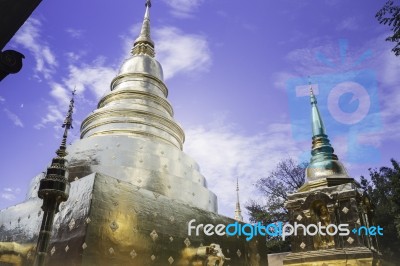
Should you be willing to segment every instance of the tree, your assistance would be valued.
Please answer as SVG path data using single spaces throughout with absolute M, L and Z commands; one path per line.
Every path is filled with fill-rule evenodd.
M 394 5 L 394 1 L 392 0 L 388 0 L 384 5 L 376 14 L 375 16 L 381 25 L 382 24 L 390 26 L 392 31 L 393 31 L 393 35 L 390 36 L 386 38 L 386 41 L 388 41 L 396 43 L 393 49 L 391 50 L 395 53 L 396 57 L 400 55 L 400 6 L 398 5 Z
M 284 204 L 289 194 L 294 192 L 304 184 L 305 180 L 305 170 L 308 164 L 306 163 L 297 164 L 293 159 L 289 158 L 278 163 L 275 169 L 266 177 L 259 179 L 256 185 L 258 189 L 266 198 L 266 204 L 264 205 L 254 201 L 250 201 L 245 208 L 249 211 L 250 221 L 254 223 L 260 222 L 264 225 L 277 222 L 279 221 L 284 222 L 288 221 L 288 211 L 285 209 Z M 281 252 L 290 250 L 290 240 L 283 241 L 278 237 L 268 237 L 267 246 L 269 253 Z
M 361 186 L 367 193 L 375 207 L 375 223 L 383 228 L 383 235 L 379 239 L 380 250 L 383 254 L 385 260 L 395 263 L 400 262 L 400 169 L 399 162 L 393 159 L 391 159 L 392 167 L 381 167 L 379 170 L 375 169 L 369 169 L 370 180 L 361 175 Z

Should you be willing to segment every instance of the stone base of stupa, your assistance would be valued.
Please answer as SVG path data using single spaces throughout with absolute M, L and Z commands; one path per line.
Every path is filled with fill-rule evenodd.
M 372 219 L 367 217 L 372 217 L 372 207 L 369 200 L 359 187 L 358 183 L 351 178 L 343 178 L 333 176 L 306 183 L 297 192 L 289 195 L 286 205 L 289 211 L 290 223 L 305 226 L 320 223 L 339 225 L 347 225 L 349 232 L 342 235 L 338 233 L 332 236 L 315 234 L 313 235 L 309 234 L 305 235 L 303 229 L 300 228 L 296 235 L 291 235 L 291 246 L 292 252 L 284 258 L 283 265 L 298 266 L 353 266 L 380 265 L 380 254 L 376 249 L 378 246 L 376 236 L 363 234 L 353 230 L 363 226 L 368 227 L 374 225 Z M 329 242 L 328 247 L 324 246 Z M 323 214 L 321 210 L 326 210 Z
M 201 232 L 198 236 L 188 235 L 188 222 L 193 219 L 197 219 L 195 224 L 227 224 L 235 222 L 231 219 L 169 198 L 106 175 L 94 173 L 71 183 L 70 197 L 67 202 L 61 204 L 60 211 L 55 217 L 51 241 L 49 245 L 47 260 L 47 265 L 67 266 L 78 265 L 119 265 L 137 265 L 141 266 L 156 265 L 203 265 L 205 257 L 198 257 L 198 248 L 212 243 L 219 244 L 225 257 L 230 258 L 224 265 L 267 265 L 267 255 L 264 251 L 265 239 L 255 238 L 248 243 L 244 237 L 208 236 Z M 31 249 L 21 255 L 15 252 L 14 256 L 20 259 L 22 265 L 31 265 L 33 260 L 35 246 L 43 213 L 40 208 L 43 201 L 37 198 L 32 198 L 20 204 L 0 211 L 0 251 L 2 243 L 15 242 Z M 0 260 L 9 256 L 3 252 L 0 256 Z

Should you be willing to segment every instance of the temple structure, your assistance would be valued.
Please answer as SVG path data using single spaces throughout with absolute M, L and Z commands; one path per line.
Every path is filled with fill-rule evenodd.
M 296 237 L 291 235 L 291 245 L 292 251 L 283 261 L 283 265 L 302 266 L 323 265 L 327 266 L 346 265 L 379 265 L 378 245 L 376 236 L 370 235 L 364 230 L 357 230 L 363 227 L 367 228 L 373 225 L 373 206 L 356 181 L 348 175 L 346 169 L 335 154 L 327 135 L 326 130 L 317 105 L 317 100 L 311 87 L 312 126 L 312 157 L 309 165 L 306 170 L 306 182 L 296 193 L 289 195 L 286 204 L 290 217 L 290 223 L 299 225 Z M 324 232 L 314 234 L 315 230 L 311 230 L 313 234 L 304 235 L 304 227 L 320 224 L 325 227 Z M 348 224 L 348 234 L 340 235 L 334 228 L 331 224 L 337 227 L 341 224 Z
M 143 265 L 267 265 L 266 255 L 263 251 L 265 239 L 256 237 L 247 243 L 244 236 L 231 237 L 188 232 L 188 223 L 195 218 L 195 224 L 222 224 L 227 225 L 237 221 L 217 214 L 217 196 L 208 189 L 205 177 L 201 174 L 197 163 L 182 151 L 185 136 L 183 130 L 173 118 L 173 109 L 167 99 L 168 89 L 164 83 L 162 67 L 155 57 L 155 46 L 150 34 L 150 1 L 147 1 L 144 19 L 139 36 L 134 43 L 131 56 L 122 65 L 117 76 L 111 81 L 111 90 L 100 100 L 96 109 L 80 125 L 81 138 L 67 148 L 68 169 L 71 186 L 68 200 L 59 206 L 59 211 L 54 217 L 54 223 L 45 265 Z M 38 187 L 45 174 L 40 174 L 32 180 L 25 202 L 0 211 L 0 261 L 21 265 L 31 265 L 34 258 L 34 247 L 36 243 L 43 214 L 41 210 L 42 201 L 38 197 Z

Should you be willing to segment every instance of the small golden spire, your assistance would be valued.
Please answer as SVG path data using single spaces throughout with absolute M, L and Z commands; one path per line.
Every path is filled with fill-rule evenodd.
M 237 187 L 236 185 L 237 199 L 235 213 L 234 219 L 238 221 L 239 221 L 243 222 L 243 218 L 241 214 L 241 211 L 239 197 L 239 190 L 238 177 L 237 180 Z
M 141 30 L 139 35 L 137 39 L 135 40 L 134 45 L 134 46 L 131 51 L 132 55 L 148 55 L 152 57 L 154 57 L 155 54 L 154 49 L 154 43 L 151 38 L 150 33 L 150 9 L 152 5 L 150 0 L 146 0 L 145 6 L 146 8 Z

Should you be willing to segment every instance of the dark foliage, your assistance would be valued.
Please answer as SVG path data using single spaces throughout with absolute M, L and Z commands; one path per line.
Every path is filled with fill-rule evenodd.
M 380 250 L 383 254 L 385 260 L 395 263 L 400 262 L 400 168 L 399 163 L 393 159 L 391 159 L 392 167 L 381 167 L 379 170 L 375 169 L 369 169 L 370 180 L 362 176 L 361 179 L 361 187 L 366 190 L 372 202 L 375 206 L 375 223 L 383 228 L 384 235 L 379 238 Z
M 262 192 L 265 197 L 266 201 L 265 205 L 251 200 L 247 205 L 246 208 L 249 212 L 251 222 L 255 223 L 260 222 L 264 225 L 280 221 L 284 222 L 288 221 L 288 213 L 284 206 L 285 201 L 286 201 L 289 194 L 294 192 L 305 183 L 305 169 L 308 164 L 306 163 L 297 164 L 293 159 L 289 158 L 282 161 L 277 165 L 275 170 L 273 171 L 266 177 L 259 179 L 256 185 L 260 192 Z M 278 237 L 268 237 L 267 245 L 268 253 L 272 253 L 288 251 L 290 250 L 290 240 L 283 241 Z
M 396 57 L 400 55 L 400 7 L 399 3 L 394 4 L 394 0 L 390 0 L 385 3 L 385 4 L 376 14 L 375 16 L 381 25 L 382 24 L 387 25 L 391 27 L 391 30 L 394 34 L 386 38 L 386 41 L 394 42 L 395 44 L 394 48 L 391 50 L 395 53 Z

